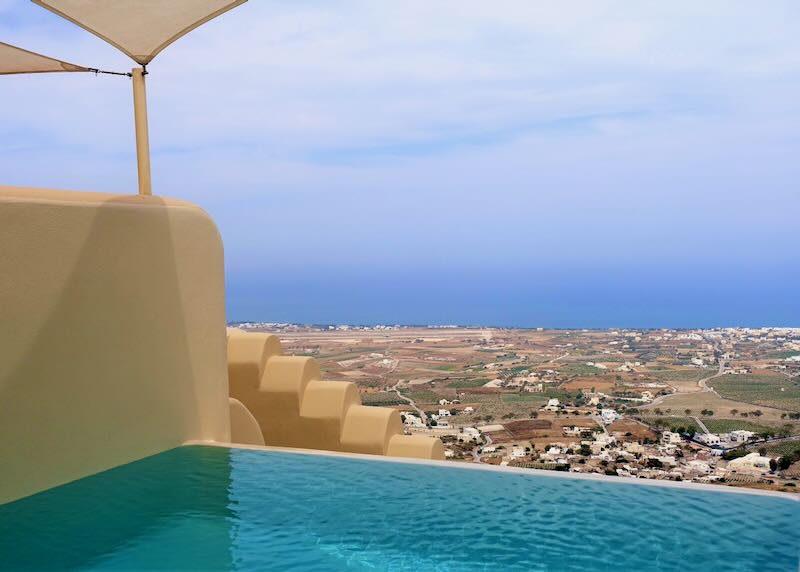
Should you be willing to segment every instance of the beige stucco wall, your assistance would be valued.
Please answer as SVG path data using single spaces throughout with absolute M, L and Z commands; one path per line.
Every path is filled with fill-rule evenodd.
M 1 503 L 179 445 L 188 440 L 230 441 L 230 431 L 226 357 L 222 244 L 215 226 L 206 213 L 191 204 L 151 197 L 48 191 L 0 187 L 0 499 Z
M 351 382 L 323 381 L 318 362 L 310 357 L 283 355 L 280 341 L 276 335 L 247 332 L 232 328 L 228 332 L 228 372 L 231 397 L 247 409 L 260 429 L 264 445 L 443 460 L 445 451 L 440 440 L 424 436 L 404 435 L 399 412 L 394 409 L 362 405 L 357 386 Z M 245 430 L 236 433 L 244 435 Z

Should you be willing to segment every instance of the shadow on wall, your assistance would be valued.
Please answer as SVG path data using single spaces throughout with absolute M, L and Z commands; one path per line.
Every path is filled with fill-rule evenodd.
M 173 447 L 191 439 L 228 440 L 223 269 L 221 243 L 214 223 L 199 209 L 188 204 L 147 197 L 27 191 L 0 189 L 0 308 L 0 462 L 3 466 L 2 502 Z
M 104 472 L 0 507 L 0 570 L 65 569 L 83 569 L 105 564 L 113 568 L 113 558 L 118 553 L 129 562 L 136 561 L 150 569 L 183 569 L 182 554 L 189 552 L 210 570 L 229 570 L 233 568 L 231 553 L 233 512 L 229 495 L 232 480 L 230 450 L 219 447 L 181 447 L 162 454 Z M 164 542 L 139 542 L 164 535 Z

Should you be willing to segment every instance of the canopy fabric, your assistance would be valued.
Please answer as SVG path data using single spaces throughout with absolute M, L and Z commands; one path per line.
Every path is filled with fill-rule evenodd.
M 247 0 L 32 0 L 37 4 L 67 19 L 93 33 L 118 48 L 140 64 L 145 65 L 167 46 L 200 25 L 241 4 Z
M 61 72 L 82 72 L 93 71 L 87 68 L 52 58 L 32 52 L 1 42 L 0 43 L 0 75 L 11 74 L 34 73 Z

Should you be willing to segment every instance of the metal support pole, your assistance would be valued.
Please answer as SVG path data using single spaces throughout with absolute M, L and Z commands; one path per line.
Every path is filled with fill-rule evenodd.
M 152 195 L 148 127 L 146 97 L 145 80 L 145 68 L 132 68 L 132 76 L 134 111 L 136 143 L 139 191 L 139 195 Z

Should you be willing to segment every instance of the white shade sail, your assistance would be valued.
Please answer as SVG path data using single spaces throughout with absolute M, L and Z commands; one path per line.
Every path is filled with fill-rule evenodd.
M 0 42 L 0 75 L 9 74 L 36 73 L 61 72 L 82 72 L 93 71 L 87 68 L 32 52 L 7 44 Z
M 200 25 L 241 4 L 247 0 L 32 0 L 37 4 L 67 19 L 93 33 L 118 48 L 140 64 L 145 65 L 167 46 Z

